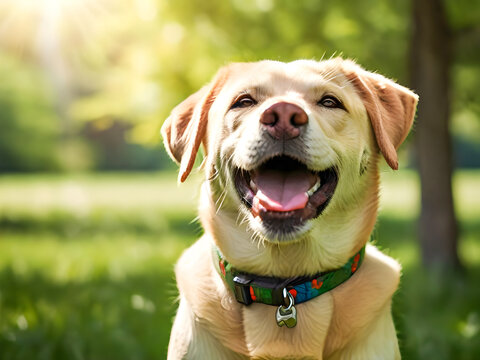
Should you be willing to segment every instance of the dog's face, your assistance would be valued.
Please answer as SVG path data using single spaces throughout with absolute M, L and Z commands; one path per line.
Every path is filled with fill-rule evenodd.
M 179 180 L 184 181 L 191 171 L 200 143 L 204 144 L 206 155 L 205 163 L 211 200 L 217 215 L 219 211 L 240 227 L 245 225 L 252 238 L 258 237 L 269 242 L 288 242 L 301 240 L 313 232 L 317 236 L 324 231 L 332 231 L 351 222 L 351 227 L 357 229 L 364 220 L 357 212 L 377 211 L 377 160 L 380 151 L 392 168 L 398 167 L 396 150 L 406 136 L 413 120 L 417 98 L 412 92 L 379 75 L 367 72 L 352 62 L 336 59 L 322 62 L 298 61 L 287 63 L 268 61 L 234 64 L 220 70 L 212 82 L 178 106 L 161 129 L 171 157 L 181 164 Z

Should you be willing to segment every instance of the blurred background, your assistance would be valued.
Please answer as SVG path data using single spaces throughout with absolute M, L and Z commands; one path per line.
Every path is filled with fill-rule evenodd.
M 403 264 L 402 284 L 394 299 L 393 312 L 404 359 L 480 359 L 480 118 L 480 3 L 472 0 L 362 1 L 284 0 L 0 0 L 0 359 L 164 359 L 177 296 L 173 275 L 174 260 L 203 232 L 194 218 L 200 174 L 194 176 L 177 188 L 175 168 L 162 148 L 158 129 L 173 107 L 208 81 L 220 66 L 232 61 L 319 59 L 340 56 L 353 59 L 369 70 L 376 71 L 415 90 L 421 97 L 415 127 L 400 152 L 400 170 L 395 173 L 382 164 L 382 208 L 373 238 L 378 246 Z

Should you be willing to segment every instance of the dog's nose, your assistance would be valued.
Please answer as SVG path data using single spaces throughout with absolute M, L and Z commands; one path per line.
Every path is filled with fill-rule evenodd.
M 294 104 L 285 102 L 280 102 L 273 105 L 266 110 L 265 110 L 260 119 L 261 123 L 271 136 L 277 139 L 288 140 L 298 137 L 301 132 L 301 127 L 308 123 L 308 116 L 302 108 Z

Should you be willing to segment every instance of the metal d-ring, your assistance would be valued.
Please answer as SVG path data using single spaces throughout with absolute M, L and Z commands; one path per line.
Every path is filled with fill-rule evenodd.
M 284 305 L 280 305 L 277 309 L 276 314 L 276 321 L 278 326 L 281 327 L 285 325 L 288 329 L 296 326 L 297 322 L 297 313 L 296 309 L 294 305 L 294 298 L 291 293 L 284 288 L 283 291 L 283 295 L 285 303 L 286 303 L 288 297 L 289 304 L 286 308 Z
M 285 309 L 284 307 L 284 311 L 290 311 L 290 310 L 294 304 L 294 299 L 291 293 L 286 290 L 288 289 L 284 288 L 283 290 L 283 294 L 284 302 L 286 303 L 288 298 L 289 302 L 289 304 Z

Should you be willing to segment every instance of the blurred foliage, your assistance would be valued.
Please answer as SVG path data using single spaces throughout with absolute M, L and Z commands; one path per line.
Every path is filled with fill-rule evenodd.
M 51 170 L 57 167 L 55 159 L 56 145 L 60 134 L 58 119 L 54 114 L 54 108 L 49 90 L 43 79 L 39 70 L 32 66 L 22 65 L 0 50 L 0 111 L 0 171 L 11 170 L 18 171 Z
M 385 0 L 347 1 L 338 2 L 311 0 L 292 1 L 284 0 L 177 0 L 4 0 L 0 5 L 0 72 L 3 80 L 0 86 L 0 102 L 2 129 L 0 141 L 0 168 L 4 171 L 70 169 L 145 169 L 166 167 L 166 156 L 160 156 L 159 127 L 174 106 L 209 80 L 219 67 L 231 61 L 253 61 L 265 58 L 286 61 L 302 58 L 318 59 L 338 55 L 355 59 L 368 69 L 377 71 L 408 85 L 408 67 L 410 32 L 410 15 L 409 2 Z M 480 166 L 480 108 L 478 100 L 480 69 L 480 32 L 479 28 L 480 2 L 461 1 L 446 1 L 455 47 L 452 96 L 453 114 L 452 131 L 456 138 L 457 164 L 461 166 Z
M 194 176 L 180 187 L 175 186 L 176 172 L 156 173 L 109 173 L 85 175 L 5 175 L 0 178 L 0 356 L 2 360 L 102 359 L 132 360 L 165 359 L 170 329 L 175 312 L 177 292 L 173 275 L 173 265 L 183 249 L 190 245 L 201 233 L 193 205 L 201 176 Z M 458 204 L 461 231 L 460 255 L 467 269 L 463 277 L 457 274 L 437 275 L 425 272 L 420 266 L 418 246 L 415 236 L 415 223 L 419 209 L 419 190 L 417 174 L 403 170 L 395 173 L 391 171 L 382 174 L 383 191 L 381 216 L 374 234 L 376 245 L 403 264 L 403 276 L 400 289 L 394 297 L 393 313 L 404 359 L 480 359 L 480 243 L 480 201 L 480 172 L 460 172 L 455 175 L 454 188 Z

